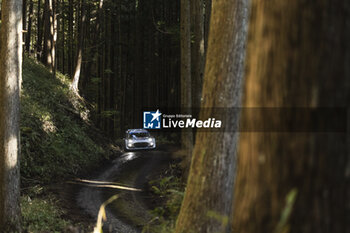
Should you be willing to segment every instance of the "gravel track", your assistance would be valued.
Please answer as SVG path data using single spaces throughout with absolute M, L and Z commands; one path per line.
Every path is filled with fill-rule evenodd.
M 107 220 L 104 224 L 103 231 L 117 233 L 139 233 L 144 225 L 151 221 L 151 216 L 147 207 L 147 199 L 149 198 L 146 192 L 142 191 L 131 191 L 119 189 L 98 187 L 94 187 L 89 184 L 89 186 L 82 185 L 82 188 L 78 191 L 76 199 L 79 207 L 81 208 L 91 216 L 96 219 L 98 214 L 99 209 L 102 203 L 112 196 L 118 194 L 118 199 L 106 207 L 106 212 Z M 170 153 L 161 151 L 139 151 L 137 152 L 128 152 L 123 154 L 114 160 L 102 170 L 99 174 L 94 177 L 90 178 L 90 180 L 101 182 L 114 182 L 120 185 L 134 188 L 144 190 L 148 176 L 160 169 L 170 162 Z

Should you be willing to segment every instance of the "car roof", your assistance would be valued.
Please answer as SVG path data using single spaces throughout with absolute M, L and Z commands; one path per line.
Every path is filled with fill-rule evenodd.
M 148 133 L 148 131 L 144 129 L 130 129 L 125 132 L 129 133 Z

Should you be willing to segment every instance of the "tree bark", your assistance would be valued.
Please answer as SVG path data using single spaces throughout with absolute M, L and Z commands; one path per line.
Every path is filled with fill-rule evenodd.
M 21 230 L 20 219 L 21 219 L 19 199 L 20 195 L 20 175 L 19 156 L 20 152 L 19 133 L 19 109 L 20 99 L 19 97 L 22 73 L 22 1 L 8 0 L 2 0 L 1 14 L 0 45 L 0 232 L 16 232 Z
M 29 7 L 28 24 L 26 37 L 25 44 L 25 48 L 27 53 L 30 54 L 30 50 L 31 36 L 32 26 L 33 10 L 33 0 L 30 0 Z
M 36 52 L 37 60 L 40 61 L 41 61 L 42 57 L 42 42 L 43 32 L 43 28 L 42 21 L 43 23 L 44 13 L 42 17 L 41 12 L 41 0 L 38 0 L 37 17 L 37 35 Z
M 190 0 L 181 0 L 181 11 L 180 16 L 181 20 L 180 24 L 181 46 L 181 105 L 182 111 L 186 111 L 187 115 L 191 109 L 192 102 L 191 85 L 191 42 L 190 19 Z M 192 131 L 187 131 L 183 130 L 181 134 L 182 147 L 188 152 L 189 162 L 191 156 L 193 145 L 193 136 Z
M 54 31 L 55 23 L 54 8 L 53 3 L 54 5 L 54 0 L 45 0 L 44 19 L 44 44 L 42 60 L 43 64 L 44 64 L 49 68 L 50 72 L 54 72 L 54 66 L 55 68 L 54 61 L 55 50 L 54 39 Z
M 23 32 L 25 32 L 26 34 L 27 28 L 27 0 L 22 0 L 22 22 Z
M 193 28 L 194 39 L 192 53 L 193 51 L 192 58 L 193 58 L 192 63 L 192 68 L 191 66 L 193 76 L 192 79 L 192 91 L 193 89 L 192 98 L 193 107 L 198 108 L 200 107 L 202 90 L 203 79 L 205 55 L 204 46 L 204 7 L 203 0 L 195 0 L 192 5 L 194 9 L 191 9 L 193 18 L 192 22 Z M 193 114 L 197 117 L 198 112 Z
M 205 10 L 204 27 L 204 38 L 205 44 L 204 42 L 205 49 L 205 53 L 207 52 L 208 40 L 209 31 L 210 21 L 211 14 L 212 0 L 205 0 Z
M 79 91 L 79 82 L 81 71 L 82 66 L 83 46 L 84 37 L 85 27 L 85 1 L 83 0 L 81 0 L 81 11 L 80 28 L 78 46 L 78 52 L 76 65 L 72 83 L 71 88 L 75 93 L 78 93 Z
M 50 21 L 52 22 L 50 27 L 51 35 L 51 44 L 52 44 L 50 53 L 51 53 L 52 62 L 51 67 L 52 65 L 51 69 L 53 74 L 54 79 L 56 76 L 56 51 L 57 33 L 57 0 L 51 0 L 52 2 L 52 12 L 51 19 Z
M 73 4 L 73 0 L 69 0 L 68 20 L 68 37 L 67 35 L 68 43 L 68 73 L 71 78 L 73 74 L 73 41 L 74 36 L 73 33 L 73 17 L 74 11 Z
M 175 233 L 216 232 L 230 232 L 230 221 L 236 162 L 235 162 L 238 134 L 233 131 L 238 126 L 239 114 L 238 110 L 234 115 L 231 110 L 222 112 L 223 126 L 221 132 L 198 132 L 193 154 L 192 162 L 185 195 L 176 226 Z M 248 5 L 248 0 L 238 0 L 232 1 L 218 0 L 213 2 L 213 13 L 210 31 L 209 43 L 203 90 L 203 100 L 200 118 L 205 119 L 212 117 L 216 114 L 214 107 L 227 108 L 239 107 L 241 103 L 241 95 L 244 66 L 246 33 L 247 29 Z
M 66 64 L 65 49 L 66 44 L 65 39 L 66 41 L 65 36 L 66 32 L 65 31 L 65 25 L 66 17 L 65 19 L 64 9 L 65 5 L 64 1 L 62 1 L 61 20 L 61 37 L 62 45 L 61 52 L 61 56 L 62 64 L 61 71 L 64 75 L 66 73 L 65 64 Z
M 349 232 L 349 169 L 345 165 L 350 162 L 346 144 L 346 133 L 327 132 L 323 133 L 307 132 L 303 133 L 283 132 L 253 132 L 251 133 L 241 133 L 238 170 L 236 186 L 234 225 L 235 231 L 244 233 L 254 232 Z M 253 0 L 249 33 L 247 73 L 245 88 L 245 107 L 304 107 L 308 108 L 327 107 L 342 107 L 349 109 L 350 65 L 350 49 L 349 45 L 350 35 L 350 1 L 308 1 L 304 0 L 286 1 L 267 1 Z M 266 124 L 267 121 L 278 121 L 279 117 L 267 119 L 262 113 L 254 117 L 256 125 Z M 252 122 L 252 114 L 242 114 L 242 122 Z M 313 118 L 296 114 L 291 119 L 305 118 L 311 122 Z

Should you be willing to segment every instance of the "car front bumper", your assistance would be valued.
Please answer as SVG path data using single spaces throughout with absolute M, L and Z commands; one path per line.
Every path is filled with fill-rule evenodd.
M 155 149 L 156 147 L 156 143 L 154 142 L 135 142 L 130 145 L 127 143 L 125 144 L 125 148 L 128 150 L 146 150 Z

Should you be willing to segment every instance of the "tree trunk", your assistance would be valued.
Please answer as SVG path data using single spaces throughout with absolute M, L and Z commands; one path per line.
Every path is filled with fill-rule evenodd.
M 33 0 L 30 0 L 28 20 L 27 35 L 26 33 L 25 48 L 27 53 L 30 54 L 30 50 L 31 36 L 32 26 L 33 10 Z
M 193 45 L 192 64 L 191 70 L 193 75 L 192 80 L 192 102 L 194 108 L 200 108 L 203 79 L 204 65 L 204 58 L 205 60 L 204 53 L 204 9 L 203 0 L 195 0 L 192 5 L 194 9 L 191 9 L 193 18 L 192 22 L 193 26 L 194 41 Z M 194 116 L 198 116 L 198 112 L 194 112 Z
M 135 76 L 135 101 L 134 108 L 133 112 L 137 113 L 142 111 L 144 101 L 143 94 L 144 89 L 142 83 L 144 79 L 145 65 L 143 61 L 145 56 L 144 51 L 145 43 L 144 39 L 139 38 L 145 38 L 145 21 L 143 10 L 146 4 L 145 0 L 135 0 L 135 25 L 136 23 L 135 32 L 136 43 L 135 45 L 136 49 L 135 54 L 135 61 L 136 65 Z M 141 126 L 140 122 L 142 122 L 141 114 L 137 114 L 134 118 L 134 122 L 133 124 L 135 128 Z
M 229 110 L 221 113 L 223 128 L 218 132 L 198 132 L 186 191 L 176 226 L 175 233 L 214 232 L 230 232 L 230 220 L 236 162 L 235 162 L 238 134 L 233 130 L 238 126 L 239 115 L 238 111 L 234 114 Z M 230 109 L 241 106 L 241 86 L 243 77 L 247 24 L 248 0 L 242 0 L 228 1 L 222 0 L 213 1 L 213 15 L 210 29 L 211 33 L 208 50 L 203 89 L 203 100 L 200 118 L 205 119 L 215 116 L 216 112 L 214 107 Z
M 38 0 L 37 17 L 37 35 L 36 52 L 37 59 L 38 61 L 42 60 L 42 44 L 43 28 L 42 21 L 43 23 L 44 13 L 42 17 L 41 12 L 41 0 Z
M 208 40 L 209 31 L 210 21 L 211 14 L 212 0 L 205 0 L 205 9 L 204 26 L 204 38 L 205 44 L 204 42 L 205 49 L 205 53 L 207 52 Z
M 54 55 L 55 51 L 54 44 L 54 23 L 55 25 L 54 18 L 54 5 L 53 7 L 54 0 L 45 0 L 44 19 L 44 44 L 42 60 L 43 64 L 44 64 L 49 68 L 50 72 L 54 72 Z
M 76 65 L 72 83 L 71 88 L 75 93 L 78 93 L 79 91 L 79 81 L 81 72 L 82 64 L 83 46 L 85 27 L 85 5 L 84 0 L 81 0 L 81 11 L 80 28 L 78 46 L 78 52 Z
M 190 0 L 181 0 L 181 20 L 180 24 L 181 46 L 181 107 L 188 115 L 192 104 L 191 91 L 191 42 L 190 19 Z M 183 130 L 182 132 L 181 139 L 183 148 L 188 152 L 189 162 L 191 156 L 193 145 L 193 136 L 192 131 L 188 130 L 188 131 Z
M 44 36 L 43 43 L 43 49 L 41 58 L 41 62 L 45 65 L 49 64 L 48 63 L 49 48 L 48 47 L 50 44 L 49 34 L 50 30 L 50 23 L 49 7 L 49 1 L 51 0 L 44 0 L 43 20 L 43 38 Z
M 73 17 L 74 11 L 73 4 L 73 0 L 69 0 L 68 20 L 68 37 L 67 35 L 68 43 L 68 73 L 70 77 L 72 77 L 73 71 L 73 37 L 74 39 L 73 30 Z
M 51 0 L 52 2 L 52 13 L 50 22 L 52 22 L 50 27 L 51 37 L 51 45 L 52 43 L 51 50 L 51 55 L 52 61 L 51 68 L 54 78 L 56 75 L 56 50 L 57 32 L 57 0 Z
M 65 4 L 63 0 L 62 2 L 62 10 L 61 15 L 62 13 L 61 20 L 61 38 L 62 42 L 61 55 L 62 64 L 61 71 L 64 75 L 66 73 L 65 66 L 66 62 L 65 59 L 65 48 L 66 44 L 65 39 L 65 21 L 66 21 L 64 13 L 64 8 Z
M 22 1 L 8 0 L 2 0 L 1 14 L 0 47 L 0 232 L 17 232 L 21 231 L 20 218 L 21 220 L 19 196 L 20 198 L 20 175 L 19 156 L 20 152 L 19 133 L 19 111 L 20 99 L 19 97 L 22 73 Z
M 23 32 L 26 33 L 27 31 L 27 0 L 22 0 L 22 22 Z
M 346 164 L 350 162 L 346 144 L 346 132 L 326 132 L 322 133 L 308 132 L 303 133 L 283 132 L 263 132 L 241 133 L 238 170 L 236 186 L 234 225 L 235 230 L 242 233 L 255 232 L 330 232 L 349 232 L 349 169 Z M 249 33 L 247 73 L 245 88 L 245 107 L 304 107 L 308 108 L 325 107 L 341 107 L 349 109 L 350 69 L 350 43 L 350 1 L 308 1 L 304 0 L 284 1 L 267 1 L 253 0 Z M 265 124 L 270 121 L 278 122 L 279 117 L 266 119 L 263 114 L 247 114 L 242 115 L 242 122 L 251 122 L 253 117 L 256 125 Z M 299 115 L 297 111 L 290 119 L 304 118 L 311 122 L 315 120 L 308 115 Z

